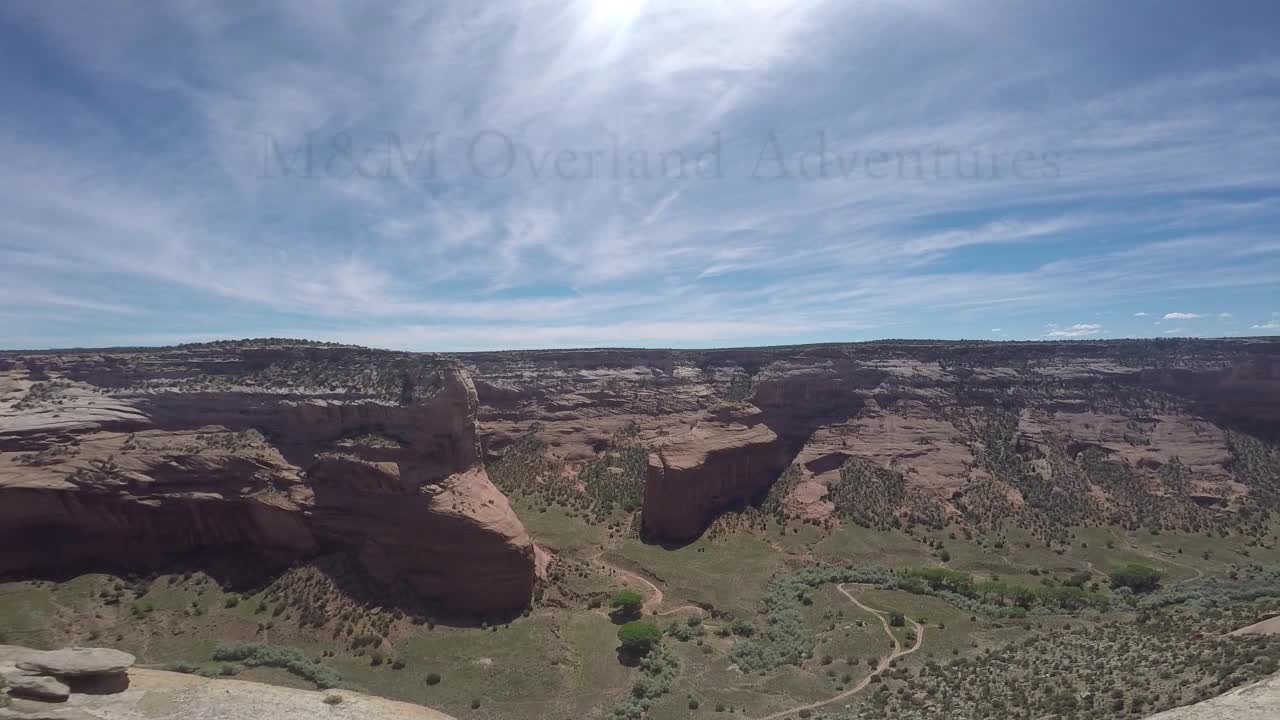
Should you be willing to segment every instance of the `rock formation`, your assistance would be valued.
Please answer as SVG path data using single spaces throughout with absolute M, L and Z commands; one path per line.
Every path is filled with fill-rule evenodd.
M 0 645 L 0 677 L 9 696 L 47 702 L 61 702 L 67 700 L 74 689 L 82 691 L 105 692 L 127 685 L 126 673 L 135 661 L 134 656 L 121 651 L 104 648 L 69 648 L 51 651 L 40 651 L 17 646 Z
M 763 413 L 752 405 L 724 407 L 700 420 L 686 432 L 661 438 L 650 456 L 643 512 L 643 528 L 646 534 L 662 541 L 681 541 L 695 538 L 714 517 L 727 508 L 741 506 L 763 495 L 786 466 L 788 459 L 779 436 L 764 423 Z
M 1280 435 L 1280 340 L 1262 339 L 1040 343 L 897 342 L 703 351 L 593 350 L 461 354 L 452 359 L 342 347 L 259 342 L 151 350 L 0 353 L 0 538 L 22 538 L 0 546 L 0 570 L 131 559 L 147 565 L 201 547 L 249 547 L 268 558 L 285 560 L 336 547 L 355 553 L 373 574 L 449 603 L 528 597 L 539 555 L 479 466 L 525 437 L 533 435 L 570 466 L 596 458 L 620 433 L 651 450 L 642 527 L 652 541 L 686 542 L 718 514 L 771 493 L 788 515 L 822 523 L 869 520 L 867 506 L 887 523 L 1013 519 L 1046 532 L 1051 523 L 1214 528 L 1221 518 L 1280 507 L 1280 488 L 1261 464 Z M 438 553 L 408 552 L 426 545 Z
M 1010 518 L 1041 527 L 1059 517 L 1075 523 L 1161 524 L 1172 527 L 1210 527 L 1221 515 L 1277 505 L 1280 490 L 1234 461 L 1246 441 L 1280 441 L 1280 342 L 1271 339 L 1030 343 L 897 342 L 701 351 L 599 350 L 465 354 L 460 357 L 477 379 L 481 441 L 491 458 L 523 436 L 534 435 L 570 463 L 592 457 L 623 427 L 653 449 L 642 522 L 649 539 L 680 542 L 698 533 L 716 513 L 755 499 L 790 466 L 780 502 L 789 515 L 826 523 L 874 500 L 888 521 Z M 849 486 L 857 478 L 843 469 L 852 460 L 867 461 L 901 485 L 883 491 Z M 1021 458 L 1020 471 L 993 466 L 1005 451 Z M 725 406 L 735 407 L 736 419 L 719 415 Z
M 309 691 L 230 679 L 212 679 L 196 675 L 132 668 L 132 657 L 114 650 L 77 648 L 47 652 L 12 646 L 0 646 L 0 675 L 9 678 L 8 691 L 12 698 L 9 708 L 0 703 L 0 720 L 229 720 L 270 717 L 274 720 L 310 720 L 316 717 L 368 720 L 453 720 L 450 716 L 426 707 L 369 696 L 345 690 Z M 35 658 L 51 672 L 73 672 L 82 680 L 87 669 L 102 669 L 95 677 L 115 678 L 114 685 L 80 688 L 67 686 L 51 675 L 15 674 L 23 659 Z M 22 690 L 42 682 L 59 685 L 65 691 L 55 696 L 42 696 Z M 126 658 L 126 668 L 117 667 Z
M 449 608 L 470 611 L 514 610 L 528 604 L 538 573 L 538 552 L 506 500 L 488 480 L 480 460 L 476 427 L 477 395 L 466 370 L 426 357 L 329 347 L 260 344 L 180 348 L 159 352 L 26 354 L 12 359 L 0 385 L 0 573 L 19 574 L 66 569 L 156 568 L 193 553 L 238 553 L 278 564 L 336 551 L 354 555 L 373 577 Z
M 1148 720 L 1272 720 L 1280 715 L 1280 673 L 1260 681 L 1233 689 L 1219 696 L 1197 703 L 1169 710 L 1150 716 Z

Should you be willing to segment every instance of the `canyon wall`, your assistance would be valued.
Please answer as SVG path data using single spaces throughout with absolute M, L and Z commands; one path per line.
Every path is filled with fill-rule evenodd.
M 1224 516 L 1244 516 L 1280 503 L 1280 481 L 1270 467 L 1280 456 L 1280 340 L 1262 339 L 1017 343 L 897 342 L 699 351 L 575 350 L 460 354 L 451 358 L 292 342 L 252 341 L 159 349 L 0 354 L 0 571 L 127 563 L 152 567 L 184 554 L 213 548 L 246 549 L 278 563 L 334 551 L 350 553 L 376 578 L 452 606 L 516 607 L 527 601 L 544 559 L 483 469 L 521 439 L 532 436 L 570 468 L 593 460 L 622 439 L 649 452 L 645 486 L 639 528 L 647 541 L 678 544 L 696 537 L 722 513 L 767 501 L 791 516 L 818 523 L 1017 522 L 1038 528 L 1096 523 L 1210 529 Z
M 235 345 L 146 352 L 29 354 L 9 361 L 0 383 L 0 574 L 24 574 L 71 569 L 153 569 L 199 553 L 233 553 L 280 565 L 334 551 L 353 555 L 373 578 L 447 608 L 471 611 L 512 610 L 527 606 L 538 578 L 541 556 L 506 500 L 485 475 L 476 431 L 477 395 L 466 370 L 432 358 L 345 348 Z
M 1242 441 L 1280 441 L 1280 341 L 1263 339 L 992 343 L 917 341 L 699 351 L 603 350 L 474 353 L 459 356 L 478 380 L 481 442 L 492 459 L 521 437 L 533 434 L 568 462 L 590 459 L 624 429 L 652 449 L 642 519 L 646 539 L 680 543 L 698 535 L 719 513 L 759 500 L 788 468 L 786 486 L 774 490 L 789 515 L 820 523 L 851 514 L 870 524 L 872 505 L 890 521 L 1023 518 L 1028 523 L 1156 523 L 1203 528 L 1213 525 L 1215 513 L 1230 513 L 1280 496 L 1264 477 L 1248 478 L 1237 459 Z M 867 482 L 866 467 L 888 472 L 879 484 Z M 1017 468 L 999 465 L 1002 452 L 1020 457 Z

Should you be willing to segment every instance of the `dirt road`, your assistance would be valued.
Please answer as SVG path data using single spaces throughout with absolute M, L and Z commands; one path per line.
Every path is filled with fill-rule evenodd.
M 838 584 L 837 589 L 857 607 L 875 616 L 881 624 L 884 631 L 893 643 L 894 648 L 889 655 L 882 658 L 874 671 L 855 685 L 831 698 L 816 702 L 797 706 L 762 717 L 757 720 L 778 720 L 805 710 L 812 710 L 832 704 L 848 698 L 862 691 L 870 684 L 872 679 L 887 670 L 892 662 L 898 658 L 915 652 L 922 647 L 924 639 L 924 627 L 910 618 L 906 619 L 915 630 L 915 641 L 911 648 L 905 650 L 892 632 L 888 620 L 888 612 L 875 609 L 863 604 L 846 589 L 846 584 Z

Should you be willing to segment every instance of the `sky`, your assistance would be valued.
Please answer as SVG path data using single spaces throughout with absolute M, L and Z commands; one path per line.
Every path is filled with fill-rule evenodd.
M 919 338 L 1012 340 L 1280 334 L 1280 3 L 1165 0 L 1046 2 L 971 0 L 625 0 L 152 2 L 13 0 L 0 9 L 0 348 L 169 344 L 244 337 L 296 337 L 422 351 L 573 347 L 705 347 Z

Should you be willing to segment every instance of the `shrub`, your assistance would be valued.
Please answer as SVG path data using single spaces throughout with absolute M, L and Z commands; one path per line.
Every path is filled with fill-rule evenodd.
M 195 674 L 199 669 L 197 665 L 188 661 L 181 660 L 166 664 L 161 668 L 167 671 L 188 674 Z
M 1130 564 L 1111 573 L 1110 580 L 1113 588 L 1127 587 L 1136 593 L 1144 593 L 1154 591 L 1159 585 L 1162 575 L 1159 571 L 1149 567 L 1135 564 Z
M 280 647 L 259 643 L 218 645 L 213 654 L 213 659 L 219 661 L 239 662 L 251 667 L 273 667 L 283 669 L 297 676 L 314 683 L 321 689 L 333 688 L 340 684 L 341 676 L 331 668 L 309 658 L 298 649 L 286 647 Z
M 619 628 L 617 635 L 623 650 L 636 655 L 646 655 L 661 639 L 662 633 L 656 626 L 643 622 L 633 621 L 627 623 Z
M 617 615 L 624 618 L 635 618 L 640 616 L 643 605 L 643 599 L 641 595 L 635 591 L 623 590 L 615 594 L 610 602 L 610 606 Z
M 905 618 L 903 614 L 897 611 L 890 611 L 889 625 L 893 627 L 903 627 L 905 624 Z
M 328 705 L 337 705 L 343 703 L 343 697 L 338 695 L 328 695 L 324 698 L 323 702 Z
M 435 672 L 432 672 L 427 674 L 425 681 L 427 685 L 434 686 L 440 683 L 442 679 L 441 675 Z
M 610 709 L 608 717 L 612 720 L 642 720 L 654 700 L 669 692 L 678 668 L 678 661 L 674 653 L 668 648 L 660 644 L 641 659 L 639 666 L 639 675 L 631 689 L 631 698 L 615 705 Z

